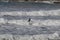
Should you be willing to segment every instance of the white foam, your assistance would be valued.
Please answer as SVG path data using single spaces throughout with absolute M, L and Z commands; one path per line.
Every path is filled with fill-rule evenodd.
M 19 11 L 7 12 L 0 12 L 0 15 L 6 15 L 19 16 L 60 16 L 60 10 L 58 9 L 59 10 L 54 10 L 46 11 L 42 10 L 38 11 L 31 11 L 29 12 Z
M 0 18 L 0 24 L 6 24 L 6 23 L 19 25 L 28 25 L 28 27 L 31 23 L 32 26 L 60 26 L 60 20 L 33 20 L 32 18 L 31 22 L 29 22 L 26 20 L 7 20 L 3 18 Z

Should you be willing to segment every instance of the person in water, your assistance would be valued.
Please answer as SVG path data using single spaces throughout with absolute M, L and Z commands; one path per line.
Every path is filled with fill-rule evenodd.
M 31 18 L 29 18 L 28 21 L 29 23 L 31 20 Z
M 28 19 L 29 25 L 32 25 L 31 18 Z

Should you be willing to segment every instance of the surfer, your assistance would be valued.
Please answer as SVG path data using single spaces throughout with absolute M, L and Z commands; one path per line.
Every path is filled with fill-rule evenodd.
M 32 25 L 31 18 L 28 19 L 29 25 Z
M 31 20 L 31 18 L 29 18 L 28 21 L 29 23 Z

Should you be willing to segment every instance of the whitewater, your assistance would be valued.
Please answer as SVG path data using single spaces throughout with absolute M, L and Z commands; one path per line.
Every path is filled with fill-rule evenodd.
M 40 3 L 24 2 L 18 3 L 5 3 L 1 2 L 0 5 L 0 40 L 44 40 L 55 39 L 59 39 L 60 37 L 60 4 L 54 4 Z M 29 18 L 31 19 L 30 22 L 28 22 Z

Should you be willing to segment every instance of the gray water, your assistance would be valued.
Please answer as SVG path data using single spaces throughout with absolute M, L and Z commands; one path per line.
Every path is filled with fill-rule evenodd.
M 60 21 L 60 15 L 54 15 L 52 12 L 51 15 L 49 15 L 48 11 L 51 11 L 52 10 L 53 11 L 53 10 L 59 10 L 60 13 L 60 10 L 59 9 L 60 9 L 60 4 L 47 4 L 47 3 L 32 3 L 32 2 L 31 3 L 28 3 L 28 2 L 25 3 L 23 2 L 23 3 L 4 3 L 2 2 L 0 3 L 0 12 L 2 15 L 0 15 L 0 18 L 3 18 L 4 20 L 8 20 L 9 22 L 10 20 L 24 20 L 27 21 L 27 23 L 29 23 L 27 20 L 30 18 L 31 18 L 34 22 L 40 22 L 38 20 L 40 20 L 43 21 L 44 24 L 45 20 L 53 20 L 54 22 L 53 21 L 51 25 L 48 25 L 48 22 L 47 25 L 43 25 L 41 26 L 39 25 L 40 26 L 26 25 L 24 24 L 24 25 L 21 25 L 19 24 L 18 26 L 17 24 L 10 24 L 6 22 L 5 24 L 3 23 L 0 24 L 0 34 L 12 34 L 12 35 L 40 35 L 40 34 L 52 34 L 55 33 L 57 31 L 57 32 L 60 32 L 60 25 L 58 25 L 60 22 L 58 24 L 55 24 L 53 25 L 54 22 L 55 22 L 55 20 Z M 48 16 L 47 16 L 44 14 L 43 16 L 40 15 L 40 16 L 35 15 L 34 17 L 33 15 L 29 16 L 30 14 L 28 12 L 31 12 L 33 14 L 33 11 L 37 11 L 37 13 L 34 14 L 37 14 L 38 13 L 38 11 L 42 11 L 43 12 L 46 11 L 47 12 Z M 22 15 L 12 16 L 15 15 L 15 14 L 12 14 L 12 15 L 6 15 L 9 14 L 10 12 L 13 13 L 13 12 L 16 12 L 16 15 L 18 11 L 20 13 L 21 11 L 24 12 L 24 13 L 21 14 L 24 14 L 26 11 L 29 15 L 23 15 L 21 16 Z M 56 14 L 58 14 L 57 11 Z M 42 13 L 39 13 L 39 14 L 42 14 Z M 3 14 L 1 12 L 3 12 Z M 8 13 L 6 14 L 6 12 Z M 51 16 L 53 14 L 53 16 Z M 36 21 L 34 21 L 35 19 Z M 22 23 L 20 22 L 20 23 Z M 45 16 L 44 15 L 45 15 Z M 1 20 L 1 19 L 0 19 Z M 49 22 L 49 21 L 48 21 Z M 53 25 L 53 26 L 52 25 Z M 56 26 L 55 26 L 56 25 Z

